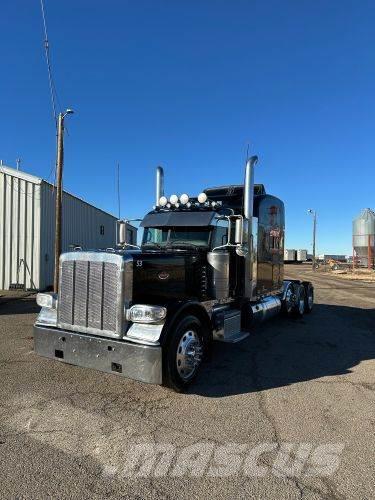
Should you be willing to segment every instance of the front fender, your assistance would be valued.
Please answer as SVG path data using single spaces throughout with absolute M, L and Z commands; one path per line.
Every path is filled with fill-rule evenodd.
M 212 325 L 211 320 L 205 308 L 199 301 L 193 299 L 191 300 L 174 302 L 167 305 L 167 316 L 160 338 L 160 345 L 164 344 L 169 334 L 177 323 L 179 319 L 185 315 L 191 314 L 197 316 L 206 328 L 209 334 L 211 341 L 212 337 Z

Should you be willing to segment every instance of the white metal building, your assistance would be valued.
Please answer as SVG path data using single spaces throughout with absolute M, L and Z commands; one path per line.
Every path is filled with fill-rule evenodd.
M 52 285 L 54 268 L 55 194 L 55 187 L 42 179 L 18 170 L 0 165 L 0 289 L 8 289 L 11 284 L 24 285 L 26 289 L 44 289 Z M 67 251 L 76 245 L 89 249 L 115 247 L 116 243 L 116 218 L 86 202 L 64 191 L 63 196 L 62 251 Z

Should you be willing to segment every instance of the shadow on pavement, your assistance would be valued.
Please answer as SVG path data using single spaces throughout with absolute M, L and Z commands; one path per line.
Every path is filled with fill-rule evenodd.
M 277 319 L 259 326 L 249 338 L 240 344 L 231 344 L 215 343 L 212 360 L 204 366 L 196 382 L 188 392 L 208 397 L 221 397 L 265 390 L 328 376 L 334 376 L 350 373 L 352 368 L 362 361 L 375 358 L 375 309 L 363 309 L 352 307 L 316 304 L 312 313 L 299 320 L 286 319 Z
M 7 315 L 30 314 L 36 314 L 40 312 L 40 307 L 36 304 L 35 297 L 28 297 L 20 299 L 12 300 L 3 299 L 0 303 L 0 315 Z

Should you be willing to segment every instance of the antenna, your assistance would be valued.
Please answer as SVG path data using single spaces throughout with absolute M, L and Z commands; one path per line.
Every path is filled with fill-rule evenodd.
M 21 159 L 19 158 L 16 159 L 17 170 L 18 170 L 20 169 Z

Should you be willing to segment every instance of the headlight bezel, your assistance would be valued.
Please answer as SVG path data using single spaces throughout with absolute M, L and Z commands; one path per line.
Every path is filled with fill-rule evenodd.
M 154 324 L 161 323 L 166 318 L 167 310 L 166 308 L 162 306 L 142 304 L 135 304 L 126 311 L 126 320 L 136 323 Z

